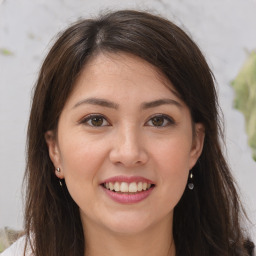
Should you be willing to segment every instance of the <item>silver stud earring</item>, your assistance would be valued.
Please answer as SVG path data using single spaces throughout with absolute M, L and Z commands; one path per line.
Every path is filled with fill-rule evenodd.
M 57 170 L 55 171 L 60 172 L 60 168 L 59 167 L 55 169 Z
M 193 177 L 192 171 L 190 171 L 188 184 L 188 188 L 191 190 L 195 189 L 194 188 Z

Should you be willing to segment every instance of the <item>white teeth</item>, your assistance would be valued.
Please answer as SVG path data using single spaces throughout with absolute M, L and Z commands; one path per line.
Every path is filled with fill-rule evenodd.
M 120 191 L 120 186 L 118 182 L 115 182 L 114 186 L 114 190 L 117 192 Z
M 128 192 L 129 191 L 128 184 L 129 183 L 123 182 L 122 182 L 120 186 L 120 191 L 123 192 Z
M 139 192 L 142 191 L 142 182 L 139 182 L 138 185 L 138 190 Z
M 147 188 L 147 183 L 143 182 L 142 188 L 144 189 L 142 190 L 146 190 Z
M 110 190 L 114 190 L 114 186 L 113 183 L 109 182 L 109 188 Z
M 104 183 L 105 188 L 112 191 L 119 192 L 127 193 L 128 192 L 134 193 L 144 191 L 148 189 L 152 186 L 152 184 L 144 182 L 137 182 L 139 183 L 134 182 L 130 183 L 124 182 L 106 182 L 108 183 Z
M 134 182 L 133 182 L 129 184 L 129 192 L 137 192 L 138 191 L 137 186 L 138 185 Z

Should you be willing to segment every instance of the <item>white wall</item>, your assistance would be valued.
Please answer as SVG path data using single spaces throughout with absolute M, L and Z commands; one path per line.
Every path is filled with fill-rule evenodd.
M 122 1 L 118 0 L 75 0 L 0 0 L 0 49 L 6 48 L 14 54 L 6 55 L 0 54 L 0 227 L 9 226 L 16 228 L 22 228 L 22 215 L 21 184 L 25 166 L 25 151 L 26 129 L 30 104 L 31 90 L 36 78 L 39 67 L 51 44 L 51 40 L 58 31 L 79 17 L 88 17 L 95 14 L 100 10 L 121 8 L 125 7 L 152 10 L 156 13 L 160 13 L 186 28 L 186 29 L 199 44 L 206 56 L 218 80 L 221 105 L 225 114 L 227 148 L 229 160 L 242 191 L 242 198 L 252 217 L 255 225 L 256 221 L 256 164 L 252 159 L 245 132 L 243 115 L 232 108 L 233 90 L 228 83 L 235 77 L 247 56 L 247 52 L 256 48 L 256 0 L 250 0 L 147 0 Z

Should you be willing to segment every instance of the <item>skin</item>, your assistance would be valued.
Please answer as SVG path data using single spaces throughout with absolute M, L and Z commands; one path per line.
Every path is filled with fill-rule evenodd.
M 173 209 L 180 199 L 187 184 L 189 170 L 193 167 L 201 153 L 203 147 L 204 135 L 203 124 L 194 124 L 195 133 L 193 133 L 190 111 L 184 102 L 178 97 L 173 85 L 153 66 L 139 58 L 128 54 L 100 54 L 90 60 L 85 67 L 77 81 L 74 89 L 67 101 L 60 116 L 56 138 L 53 131 L 46 132 L 46 139 L 49 149 L 49 154 L 55 167 L 59 167 L 61 171 L 55 174 L 60 178 L 65 180 L 68 189 L 72 197 L 79 207 L 84 230 L 87 251 L 86 255 L 94 256 L 99 255 L 175 255 L 175 247 L 173 242 L 172 233 Z M 132 176 L 139 176 L 152 180 L 155 186 L 151 193 L 145 200 L 131 204 L 123 204 L 113 201 L 105 192 L 100 184 L 106 179 L 117 175 Z M 105 119 L 97 119 L 98 126 L 87 117 L 92 114 L 103 115 Z M 106 106 L 95 102 L 95 98 L 110 102 L 112 106 Z M 168 99 L 169 103 L 155 104 L 146 104 L 161 99 Z M 159 117 L 161 113 L 169 118 Z M 160 118 L 154 120 L 155 115 Z

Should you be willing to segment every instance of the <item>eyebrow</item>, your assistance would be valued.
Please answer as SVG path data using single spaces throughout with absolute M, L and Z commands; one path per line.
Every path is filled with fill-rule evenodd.
M 83 104 L 88 104 L 101 106 L 115 109 L 118 109 L 119 105 L 115 103 L 104 99 L 96 98 L 89 98 L 82 100 L 75 104 L 73 108 L 75 108 Z
M 114 109 L 118 109 L 119 107 L 119 105 L 118 104 L 108 100 L 99 98 L 87 98 L 76 103 L 73 107 L 74 108 L 75 108 L 81 105 L 86 104 L 96 105 L 100 106 Z M 172 99 L 166 98 L 162 99 L 160 99 L 153 101 L 149 102 L 145 102 L 141 104 L 141 109 L 143 110 L 151 108 L 154 108 L 163 105 L 174 105 L 180 108 L 182 108 L 182 106 L 179 102 Z
M 142 109 L 147 109 L 157 107 L 163 105 L 170 105 L 168 104 L 174 105 L 180 108 L 182 108 L 182 106 L 179 102 L 172 99 L 167 98 L 165 99 L 161 99 L 150 102 L 146 102 L 142 104 Z

